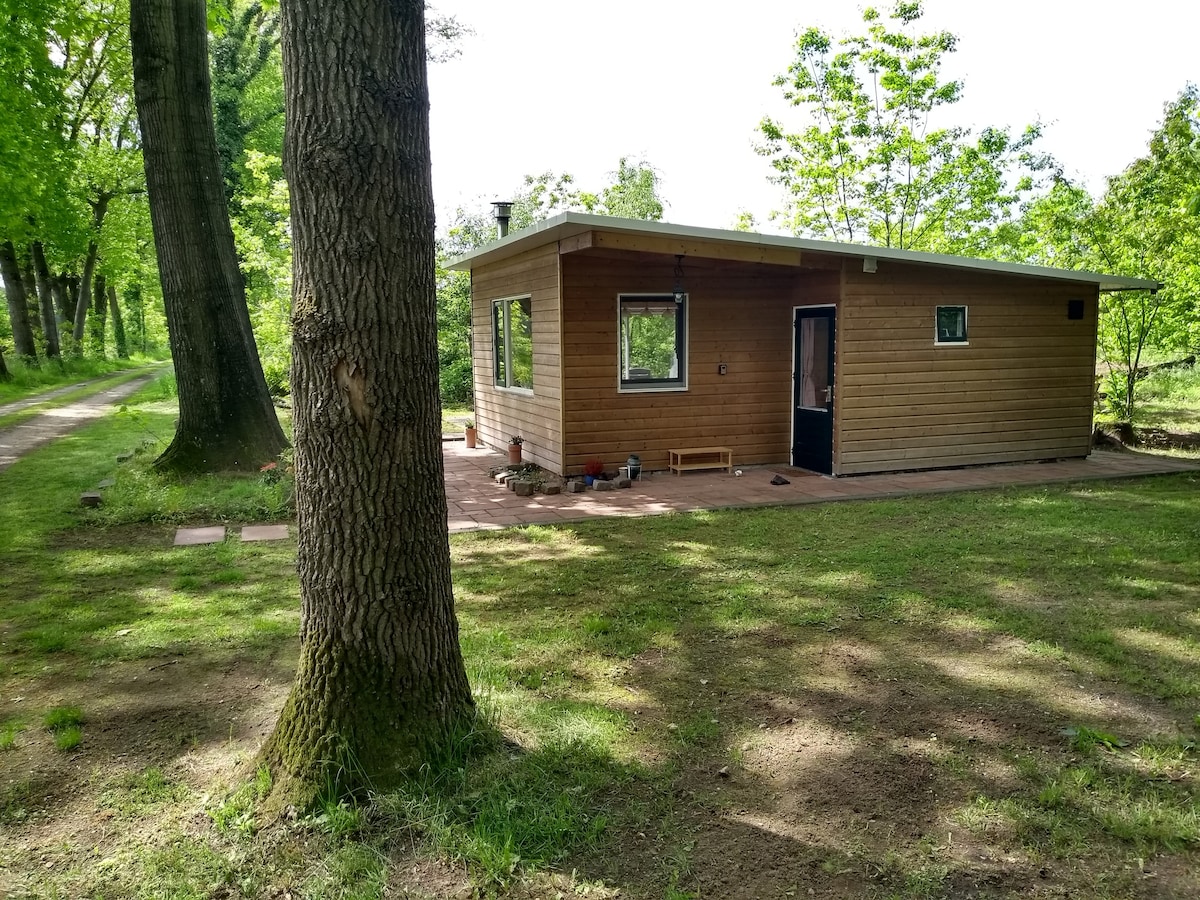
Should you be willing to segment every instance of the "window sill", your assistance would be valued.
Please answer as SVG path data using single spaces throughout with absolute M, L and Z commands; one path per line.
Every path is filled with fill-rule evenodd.
M 497 385 L 493 385 L 494 390 L 501 393 L 510 394 L 527 397 L 534 397 L 534 391 L 532 388 L 508 387 Z
M 934 347 L 966 347 L 970 346 L 969 341 L 934 341 Z
M 658 393 L 673 392 L 681 393 L 689 390 L 686 384 L 670 385 L 637 386 L 627 385 L 618 385 L 618 393 L 623 394 Z

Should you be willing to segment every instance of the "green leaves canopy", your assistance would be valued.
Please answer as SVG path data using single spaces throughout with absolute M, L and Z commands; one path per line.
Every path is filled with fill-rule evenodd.
M 898 2 L 887 13 L 891 25 L 872 7 L 863 12 L 867 33 L 837 41 L 817 28 L 808 28 L 796 41 L 796 60 L 777 81 L 786 99 L 808 116 L 808 124 L 794 133 L 768 116 L 759 126 L 764 140 L 756 149 L 771 162 L 775 180 L 787 190 L 787 202 L 779 216 L 798 235 L 903 248 L 965 252 L 976 230 L 1003 222 L 1051 161 L 1033 150 L 1041 127 L 1029 126 L 1017 137 L 1004 128 L 984 128 L 976 138 L 964 127 L 933 128 L 938 109 L 958 101 L 962 83 L 938 78 L 943 56 L 955 50 L 956 38 L 948 32 L 917 34 L 913 27 L 922 14 L 920 2 Z

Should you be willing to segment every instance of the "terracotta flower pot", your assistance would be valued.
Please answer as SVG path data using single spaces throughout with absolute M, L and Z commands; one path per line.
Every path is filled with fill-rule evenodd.
M 477 445 L 477 436 L 478 432 L 477 428 L 472 427 L 465 429 L 465 444 L 467 449 L 475 449 Z
M 512 465 L 516 465 L 522 463 L 522 445 L 518 444 L 511 444 L 508 446 L 509 464 Z

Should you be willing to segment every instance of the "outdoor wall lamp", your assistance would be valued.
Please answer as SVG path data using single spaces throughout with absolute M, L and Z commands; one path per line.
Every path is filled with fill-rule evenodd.
M 684 255 L 676 255 L 676 262 L 673 273 L 674 277 L 673 298 L 677 305 L 682 305 L 686 298 L 686 293 L 683 282 L 684 274 L 682 264 Z

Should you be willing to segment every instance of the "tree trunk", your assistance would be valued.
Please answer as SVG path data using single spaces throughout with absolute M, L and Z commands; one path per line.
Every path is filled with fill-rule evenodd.
M 92 308 L 89 314 L 89 349 L 102 358 L 106 355 L 105 336 L 107 311 L 107 280 L 105 275 L 99 273 L 94 280 Z
M 41 320 L 36 278 L 31 260 L 18 257 L 21 264 L 21 274 L 27 306 L 27 315 L 34 340 L 35 347 L 44 345 L 44 337 Z
M 108 298 L 109 310 L 112 322 L 116 354 L 119 359 L 129 359 L 129 352 L 123 318 L 115 286 L 110 283 L 108 287 Z
M 81 288 L 80 277 L 72 275 L 61 276 L 63 291 L 63 305 L 59 307 L 60 321 L 60 342 L 64 333 L 71 338 L 71 329 L 77 304 L 79 292 Z
M 60 356 L 58 329 L 58 323 L 55 311 L 54 281 L 51 277 L 45 257 L 43 246 L 40 241 L 33 241 L 30 248 L 30 253 L 36 279 L 43 333 L 45 337 L 45 353 L 48 358 L 55 358 Z
M 287 443 L 272 405 L 254 341 L 225 200 L 213 128 L 207 47 L 205 0 L 131 0 L 131 25 L 135 94 L 141 128 L 151 216 L 179 396 L 180 417 L 174 440 L 155 465 L 175 471 L 190 472 L 258 467 L 275 458 Z
M 3 352 L 4 348 L 0 346 L 0 382 L 5 382 L 10 381 L 12 377 L 3 358 Z
M 89 244 L 81 279 L 76 289 L 75 305 L 73 311 L 73 326 L 72 335 L 77 352 L 81 350 L 89 311 L 91 306 L 93 277 L 98 254 L 98 245 L 93 239 Z
M 0 246 L 0 276 L 4 281 L 15 352 L 20 356 L 31 362 L 36 362 L 37 358 L 35 342 L 29 319 L 27 298 L 15 248 L 11 241 L 5 241 Z
M 293 367 L 299 570 L 302 610 L 298 679 L 262 755 L 277 775 L 280 797 L 308 800 L 316 786 L 331 785 L 343 791 L 394 782 L 472 720 L 473 704 L 459 647 L 450 576 L 438 392 L 434 248 L 423 16 L 421 0 L 356 0 L 335 6 L 319 0 L 294 0 L 283 5 L 287 157 L 293 237 Z

